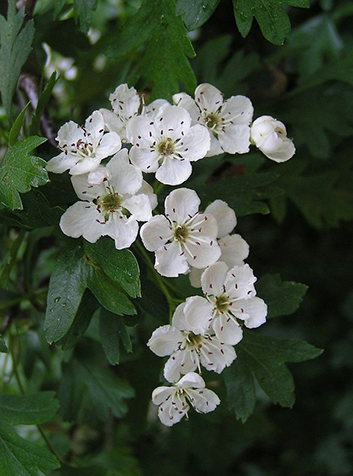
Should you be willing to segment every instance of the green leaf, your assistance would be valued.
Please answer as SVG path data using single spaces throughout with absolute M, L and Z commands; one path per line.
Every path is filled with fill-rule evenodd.
M 138 67 L 138 76 L 142 77 L 144 87 L 153 83 L 153 90 L 151 99 L 162 98 L 170 99 L 173 94 L 179 91 L 179 80 L 190 90 L 194 90 L 196 86 L 196 78 L 186 56 L 193 58 L 195 54 L 192 45 L 187 35 L 187 31 L 181 18 L 176 15 L 176 9 L 175 0 L 162 0 L 158 2 L 144 0 L 138 12 L 127 21 L 123 29 L 112 41 L 108 54 L 116 58 L 126 56 L 146 44 L 144 52 Z
M 94 270 L 93 274 L 90 277 L 87 282 L 89 288 L 102 306 L 113 313 L 120 315 L 133 315 L 137 313 L 134 306 L 129 299 L 120 289 L 120 288 L 103 273 L 98 270 Z
M 272 401 L 279 404 L 283 407 L 292 407 L 295 401 L 294 390 L 294 383 L 292 375 L 286 366 L 284 362 L 300 362 L 312 359 L 320 355 L 323 351 L 307 343 L 296 339 L 282 339 L 274 338 L 251 331 L 245 331 L 243 340 L 237 345 L 237 360 L 226 373 L 226 381 L 229 405 L 239 419 L 245 421 L 250 415 L 254 407 L 255 389 L 250 383 L 250 379 L 256 378 L 262 388 Z
M 28 230 L 32 230 L 37 228 L 41 228 L 59 224 L 59 221 L 65 209 L 58 207 L 51 207 L 48 201 L 41 191 L 33 189 L 22 197 L 23 209 L 11 211 L 7 209 L 0 210 L 0 217 L 3 222 L 9 225 L 14 226 Z
M 57 81 L 56 72 L 54 72 L 51 76 L 44 89 L 40 95 L 38 101 L 37 107 L 32 117 L 31 123 L 29 127 L 29 134 L 34 135 L 40 132 L 40 124 L 41 118 L 50 98 L 54 87 Z
M 0 420 L 15 425 L 26 425 L 41 424 L 53 418 L 57 412 L 59 407 L 59 403 L 55 398 L 55 392 L 49 391 L 28 395 L 0 395 Z
M 37 187 L 47 183 L 49 179 L 45 168 L 46 162 L 42 159 L 28 154 L 47 140 L 36 136 L 31 136 L 18 142 L 14 145 L 9 147 L 0 167 L 0 202 L 7 207 L 11 209 L 22 209 L 23 207 L 19 193 L 26 193 L 33 187 Z
M 9 144 L 10 146 L 14 145 L 18 138 L 22 126 L 25 118 L 26 111 L 30 103 L 30 101 L 22 110 L 19 115 L 18 115 L 11 128 L 9 135 Z
M 75 17 L 78 18 L 80 29 L 83 33 L 87 33 L 91 25 L 92 17 L 91 13 L 96 10 L 98 0 L 74 0 L 74 5 Z
M 58 397 L 61 403 L 61 408 L 64 419 L 70 421 L 77 421 L 87 405 L 93 407 L 95 413 L 100 420 L 104 421 L 111 410 L 116 417 L 120 418 L 126 414 L 127 410 L 127 406 L 125 400 L 134 396 L 133 390 L 128 383 L 123 381 L 107 368 L 104 365 L 101 361 L 101 352 L 91 340 L 84 346 L 80 344 L 76 347 L 77 351 L 74 358 L 67 364 L 64 364 Z
M 60 475 L 63 476 L 108 476 L 107 474 L 107 470 L 103 468 L 100 468 L 96 466 L 91 466 L 87 467 L 85 466 L 77 468 L 78 467 L 72 467 L 64 465 L 63 464 L 60 470 Z
M 49 343 L 55 342 L 62 338 L 70 328 L 78 311 L 83 295 L 87 286 L 87 280 L 88 276 L 92 271 L 83 255 L 83 248 L 80 246 L 64 251 L 60 254 L 55 268 L 50 280 L 47 301 L 47 307 L 44 326 L 46 333 L 46 338 Z
M 234 12 L 237 26 L 242 36 L 246 37 L 250 31 L 254 17 L 258 23 L 265 38 L 274 44 L 278 45 L 282 45 L 285 39 L 290 32 L 290 20 L 284 8 L 285 4 L 298 7 L 307 8 L 310 6 L 309 0 L 233 0 Z
M 96 299 L 90 291 L 86 290 L 74 319 L 74 321 L 67 333 L 64 336 L 58 343 L 61 345 L 63 350 L 68 350 L 73 348 L 81 338 L 84 334 L 88 327 L 94 314 L 99 306 Z
M 270 210 L 268 206 L 263 200 L 271 196 L 271 191 L 267 186 L 273 182 L 278 177 L 272 173 L 259 173 L 257 174 L 240 176 L 236 176 L 229 179 L 212 182 L 212 184 L 205 184 L 197 188 L 197 192 L 205 205 L 211 201 L 217 199 L 222 199 L 226 200 L 230 207 L 234 209 L 237 216 L 239 217 L 255 213 L 268 214 Z
M 256 286 L 258 296 L 262 298 L 266 303 L 268 307 L 268 313 L 267 317 L 270 318 L 279 316 L 290 315 L 298 309 L 305 295 L 308 288 L 306 285 L 298 283 L 286 281 L 282 282 L 279 274 L 266 274 L 257 281 Z
M 6 423 L 0 422 L 0 474 L 6 476 L 38 476 L 38 471 L 44 472 L 59 468 L 60 464 L 51 452 L 45 448 L 40 447 L 23 439 L 13 430 L 11 426 Z
M 85 251 L 87 255 L 92 261 L 96 268 L 101 268 L 110 279 L 119 285 L 132 297 L 137 297 L 141 295 L 141 290 L 139 276 L 139 268 L 136 259 L 130 250 L 117 250 L 112 240 L 108 238 L 102 237 L 94 245 L 85 241 Z
M 31 46 L 35 32 L 33 19 L 28 21 L 21 31 L 25 15 L 25 10 L 24 6 L 17 14 L 15 0 L 9 0 L 8 5 L 8 9 L 7 20 L 0 14 L 0 42 L 1 46 L 0 53 L 0 87 L 2 99 L 8 119 L 11 122 L 11 109 L 12 99 L 21 70 L 29 55 L 32 49 Z
M 102 308 L 100 315 L 100 337 L 103 349 L 110 364 L 115 365 L 119 363 L 120 355 L 120 343 L 121 341 L 127 352 L 132 352 L 132 344 L 126 327 L 120 318 L 113 314 L 103 309 Z
M 176 10 L 178 15 L 182 15 L 184 23 L 189 31 L 195 30 L 205 23 L 212 15 L 215 10 L 219 4 L 220 0 L 178 0 Z
M 8 349 L 6 344 L 1 334 L 0 335 L 0 352 L 3 353 L 8 353 Z

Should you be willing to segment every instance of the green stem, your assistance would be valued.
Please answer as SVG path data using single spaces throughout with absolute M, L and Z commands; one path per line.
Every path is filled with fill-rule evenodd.
M 18 371 L 17 362 L 14 351 L 13 346 L 13 338 L 14 336 L 10 334 L 9 347 L 13 363 L 13 371 L 18 385 L 21 393 L 25 396 L 25 391 Z M 36 426 L 38 430 L 46 444 L 48 448 L 61 463 L 63 463 L 62 459 L 61 458 L 45 434 L 41 426 L 37 424 Z M 16 327 L 17 336 L 16 334 L 17 339 L 18 341 L 18 336 L 19 337 L 17 328 Z

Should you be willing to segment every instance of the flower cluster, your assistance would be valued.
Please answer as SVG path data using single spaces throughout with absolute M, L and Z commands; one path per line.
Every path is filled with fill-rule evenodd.
M 159 408 L 158 414 L 162 423 L 170 427 L 186 415 L 191 405 L 199 414 L 213 411 L 221 401 L 214 392 L 205 388 L 205 382 L 200 375 L 202 367 L 219 374 L 236 359 L 235 345 L 241 341 L 244 327 L 251 329 L 260 326 L 266 321 L 267 307 L 263 300 L 257 297 L 254 285 L 256 278 L 248 264 L 244 263 L 249 254 L 249 246 L 241 236 L 233 232 L 237 222 L 235 213 L 223 200 L 216 200 L 200 211 L 201 200 L 194 190 L 183 187 L 171 191 L 164 201 L 165 214 L 151 214 L 157 206 L 157 195 L 142 174 L 155 174 L 155 180 L 163 184 L 174 186 L 183 184 L 192 174 L 192 163 L 219 154 L 245 154 L 253 144 L 267 157 L 277 162 L 289 160 L 295 153 L 293 142 L 288 138 L 284 124 L 268 115 L 253 120 L 253 107 L 249 98 L 238 95 L 225 100 L 221 92 L 211 84 L 201 84 L 196 88 L 194 98 L 184 93 L 173 95 L 173 105 L 161 98 L 146 106 L 135 89 L 122 84 L 110 96 L 111 110 L 103 109 L 93 112 L 82 127 L 71 120 L 60 128 L 57 138 L 60 154 L 50 160 L 47 165 L 48 171 L 56 173 L 70 172 L 73 187 L 79 200 L 65 211 L 59 224 L 64 234 L 75 238 L 82 237 L 93 244 L 102 236 L 111 236 L 117 249 L 129 248 L 137 238 L 140 222 L 145 222 L 139 231 L 145 249 L 155 254 L 155 269 L 161 276 L 170 277 L 189 274 L 191 285 L 202 290 L 203 295 L 190 296 L 176 308 L 170 325 L 161 326 L 153 332 L 147 346 L 159 357 L 170 356 L 164 367 L 164 378 L 173 385 L 159 387 L 153 391 L 152 400 Z

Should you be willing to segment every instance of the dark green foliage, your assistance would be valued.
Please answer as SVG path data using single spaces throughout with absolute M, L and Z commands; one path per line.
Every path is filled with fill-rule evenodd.
M 203 25 L 211 16 L 221 0 L 177 0 L 177 14 L 182 16 L 185 24 L 189 31 L 196 29 Z

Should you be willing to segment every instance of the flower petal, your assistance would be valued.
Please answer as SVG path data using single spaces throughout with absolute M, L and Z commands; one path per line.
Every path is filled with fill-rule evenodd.
M 250 100 L 248 97 L 241 95 L 236 95 L 238 96 L 233 96 L 226 100 L 224 106 L 222 110 L 222 115 L 227 121 L 231 121 L 235 124 L 242 124 L 249 125 L 252 120 L 254 109 Z
M 185 319 L 187 323 L 189 329 L 196 334 L 200 334 L 202 335 L 206 333 L 213 319 L 213 305 L 204 298 L 200 296 L 194 296 L 186 299 L 186 303 L 184 309 Z
M 159 405 L 165 401 L 175 392 L 175 388 L 173 387 L 160 386 L 153 390 L 152 397 L 152 401 L 155 405 Z
M 147 195 L 139 194 L 129 198 L 123 201 L 122 205 L 130 212 L 135 220 L 142 221 L 147 221 L 152 218 L 152 211 L 150 201 Z
M 205 388 L 206 385 L 204 379 L 198 374 L 194 372 L 190 372 L 185 375 L 177 382 L 176 386 L 188 389 L 189 388 L 195 388 L 200 389 Z
M 182 350 L 178 350 L 172 354 L 166 363 L 164 369 L 164 376 L 168 381 L 173 383 L 179 380 L 181 375 L 196 370 L 197 366 L 197 361 L 194 356 L 195 352 L 191 352 L 191 350 L 187 349 Z
M 226 263 L 230 268 L 236 266 L 240 266 L 244 264 L 243 261 L 248 257 L 249 253 L 249 246 L 247 242 L 238 234 L 234 234 L 232 235 L 228 235 L 218 240 L 218 242 L 222 252 L 220 259 Z
M 237 314 L 237 318 L 244 319 L 246 327 L 251 328 L 256 328 L 260 326 L 266 322 L 267 310 L 267 305 L 262 299 L 257 297 L 255 297 L 248 299 L 239 301 L 235 303 L 236 307 L 241 309 L 242 314 Z M 247 316 L 244 318 L 243 316 Z
M 147 149 L 140 148 L 133 146 L 130 151 L 130 159 L 133 164 L 138 167 L 144 172 L 151 173 L 149 172 L 154 172 L 158 169 L 159 163 L 158 165 L 158 160 L 159 156 L 158 153 L 151 149 Z
M 191 119 L 190 115 L 187 110 L 183 109 L 182 107 L 174 106 L 168 104 L 161 107 L 155 117 L 155 126 L 161 136 L 165 137 L 169 137 L 175 140 L 184 137 L 188 132 L 191 126 Z
M 123 149 L 113 156 L 106 167 L 109 170 L 110 174 L 109 182 L 113 187 L 116 192 L 123 195 L 126 194 L 134 195 L 140 188 L 142 184 L 142 174 L 141 170 L 133 165 L 129 164 L 127 149 Z
M 98 110 L 102 114 L 104 121 L 105 130 L 107 130 L 110 132 L 116 132 L 120 136 L 122 133 L 124 126 L 124 125 L 119 117 L 113 112 L 107 109 L 102 108 Z
M 180 246 L 178 242 L 174 241 L 172 243 L 168 243 L 163 247 L 155 252 L 155 268 L 162 276 L 171 277 L 176 277 L 180 274 L 185 274 L 189 271 L 189 267 L 185 257 L 181 252 Z
M 162 215 L 158 215 L 153 217 L 146 223 L 142 226 L 140 232 L 141 238 L 145 247 L 149 251 L 155 251 L 163 247 L 168 240 L 172 237 L 169 221 Z
M 162 357 L 170 355 L 177 350 L 179 344 L 177 343 L 183 340 L 183 337 L 180 331 L 174 327 L 169 325 L 165 325 L 156 329 L 153 333 L 147 344 L 149 347 L 157 356 Z
M 194 100 L 187 94 L 183 92 L 173 95 L 173 101 L 176 106 L 179 106 L 187 110 L 190 115 L 192 119 L 192 124 L 196 124 L 197 121 L 200 115 L 200 111 Z
M 207 128 L 199 124 L 192 126 L 183 138 L 181 142 L 177 145 L 176 150 L 183 158 L 192 161 L 196 161 L 205 157 L 210 148 L 211 141 L 209 132 Z
M 165 212 L 167 217 L 171 220 L 179 224 L 183 224 L 184 222 L 188 220 L 192 217 L 198 212 L 199 206 L 201 202 L 200 199 L 195 191 L 190 189 L 184 188 L 180 188 L 173 191 L 166 197 L 165 204 Z
M 234 348 L 230 345 L 220 342 L 217 337 L 213 337 L 206 343 L 205 343 L 202 349 L 201 360 L 202 365 L 209 370 L 213 370 L 217 373 L 220 373 L 235 360 L 236 354 Z
M 213 328 L 218 339 L 226 344 L 235 345 L 241 341 L 243 337 L 243 333 L 242 329 L 235 319 L 223 314 L 219 316 L 214 320 L 213 324 Z
M 240 124 L 238 125 L 234 124 L 225 128 L 225 133 L 220 133 L 218 137 L 220 145 L 224 151 L 230 154 L 241 154 L 249 152 L 250 146 L 250 129 L 249 125 L 244 125 Z
M 106 224 L 105 231 L 105 236 L 109 236 L 114 239 L 116 249 L 120 250 L 121 249 L 129 248 L 136 239 L 138 232 L 138 224 L 134 217 L 127 219 L 120 214 L 120 212 L 116 212 L 113 216 L 111 220 Z
M 117 153 L 121 148 L 121 140 L 119 135 L 115 132 L 109 132 L 104 134 L 96 150 L 95 154 L 97 158 L 103 159 L 107 157 L 111 156 Z
M 85 174 L 89 172 L 90 172 L 98 167 L 102 159 L 103 158 L 98 158 L 86 157 L 76 162 L 77 163 L 73 166 L 72 166 L 69 172 L 72 175 L 78 175 Z
M 75 238 L 82 236 L 89 242 L 94 243 L 104 234 L 105 229 L 105 225 L 100 223 L 101 216 L 93 203 L 81 202 L 77 202 L 68 208 L 62 216 L 59 225 L 65 235 Z
M 253 271 L 248 264 L 241 266 L 236 266 L 229 270 L 225 283 L 227 294 L 231 297 L 235 299 L 248 298 L 255 296 L 256 292 L 254 286 L 255 281 L 258 279 L 254 276 Z
M 207 152 L 206 157 L 213 157 L 218 155 L 223 154 L 223 150 L 219 142 L 218 138 L 216 138 L 212 132 L 213 131 L 209 131 L 211 141 L 210 144 L 210 150 Z
M 156 179 L 162 183 L 168 185 L 178 185 L 186 181 L 190 176 L 192 172 L 192 166 L 188 160 L 182 160 L 166 157 L 162 164 L 158 169 L 156 173 Z
M 216 112 L 223 104 L 223 96 L 221 92 L 217 88 L 210 84 L 205 83 L 198 86 L 195 91 L 195 100 L 201 110 L 210 113 Z
M 82 200 L 92 201 L 98 197 L 103 195 L 107 192 L 103 183 L 99 184 L 90 184 L 88 181 L 88 177 L 87 173 L 82 175 L 72 176 L 71 181 L 76 194 Z
M 229 207 L 227 203 L 223 201 L 218 199 L 213 202 L 206 208 L 205 212 L 214 216 L 217 221 L 218 227 L 218 233 L 217 237 L 220 238 L 225 236 L 229 234 L 233 230 L 237 223 L 236 216 L 234 210 Z
M 187 412 L 189 409 L 189 405 L 184 405 L 184 406 L 179 403 L 178 407 L 172 403 L 172 399 L 170 399 L 161 404 L 158 411 L 158 415 L 161 422 L 165 425 L 169 427 L 179 422 Z
M 204 271 L 204 269 L 198 269 L 191 266 L 190 265 L 190 270 L 189 277 L 191 286 L 192 286 L 195 288 L 200 288 L 201 286 L 201 276 Z
M 57 156 L 49 160 L 46 166 L 47 171 L 54 173 L 58 173 L 56 174 L 62 173 L 69 169 L 75 165 L 77 161 L 76 157 L 73 158 L 70 154 L 67 155 L 63 152 Z
M 185 301 L 184 303 L 179 304 L 176 309 L 173 315 L 172 320 L 172 325 L 181 331 L 188 331 L 189 329 L 185 319 L 184 309 L 185 305 Z
M 229 268 L 225 263 L 220 261 L 220 262 L 215 263 L 206 269 L 203 273 L 201 277 L 201 281 L 202 289 L 205 295 L 210 295 L 219 296 L 224 292 L 223 288 L 227 275 Z
M 206 388 L 201 390 L 188 390 L 188 392 L 193 399 L 192 404 L 195 410 L 201 413 L 207 413 L 215 410 L 216 406 L 220 404 L 220 400 L 216 393 Z

